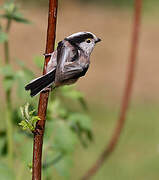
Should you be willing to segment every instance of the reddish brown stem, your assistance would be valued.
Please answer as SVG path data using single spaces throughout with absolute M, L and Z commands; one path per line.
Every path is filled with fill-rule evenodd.
M 126 118 L 126 115 L 130 101 L 131 94 L 132 92 L 132 88 L 134 80 L 135 70 L 137 59 L 137 53 L 139 37 L 139 33 L 141 16 L 142 0 L 135 0 L 135 6 L 134 21 L 132 39 L 132 44 L 131 49 L 129 62 L 129 66 L 126 84 L 123 98 L 121 106 L 121 109 L 117 125 L 111 138 L 109 143 L 99 157 L 95 163 L 81 179 L 83 180 L 87 180 L 91 178 L 99 169 L 103 164 L 105 161 L 115 149 L 116 145 L 117 145 L 119 138 L 124 126 Z
M 40 95 L 39 101 L 38 112 L 38 116 L 39 116 L 41 120 L 37 122 L 35 131 L 34 136 L 33 155 L 33 165 L 32 180 L 41 180 L 41 175 L 42 159 L 42 155 L 43 137 L 45 128 L 45 124 L 47 107 L 48 102 L 49 92 L 42 92 Z M 48 53 L 53 52 L 55 43 L 56 25 L 57 14 L 58 4 L 58 0 L 49 0 L 49 6 L 48 23 L 47 38 L 46 49 L 45 53 Z M 45 62 L 43 70 L 43 74 L 45 74 L 47 65 L 50 59 L 50 57 L 46 57 L 45 60 Z

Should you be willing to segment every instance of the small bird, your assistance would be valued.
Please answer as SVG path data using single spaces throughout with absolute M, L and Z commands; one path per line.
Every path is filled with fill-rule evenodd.
M 31 97 L 38 95 L 41 92 L 47 90 L 51 90 L 50 86 L 53 86 L 53 88 L 58 87 L 63 85 L 67 85 L 75 83 L 79 78 L 85 75 L 89 67 L 90 61 L 90 56 L 96 44 L 97 43 L 101 41 L 101 39 L 96 37 L 93 33 L 89 32 L 79 32 L 71 35 L 66 38 L 62 41 L 59 42 L 58 45 L 57 49 L 53 52 L 48 54 L 45 54 L 45 56 L 51 56 L 51 57 L 46 70 L 46 74 L 33 80 L 28 84 L 25 86 L 25 90 L 30 90 L 31 92 L 30 93 Z

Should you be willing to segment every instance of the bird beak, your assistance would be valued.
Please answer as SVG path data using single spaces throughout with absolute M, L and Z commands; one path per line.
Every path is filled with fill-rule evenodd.
M 95 41 L 95 43 L 97 43 L 101 41 L 100 37 L 99 39 L 98 37 Z

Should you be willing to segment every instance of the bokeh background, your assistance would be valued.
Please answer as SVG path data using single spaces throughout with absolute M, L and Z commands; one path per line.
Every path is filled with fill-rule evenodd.
M 84 93 L 88 104 L 93 123 L 94 140 L 85 151 L 78 145 L 74 157 L 74 166 L 71 175 L 71 180 L 79 179 L 95 161 L 100 153 L 109 141 L 117 121 L 126 78 L 127 76 L 128 60 L 130 52 L 132 34 L 133 12 L 133 0 L 127 0 L 66 0 L 68 1 L 61 0 L 59 6 L 57 28 L 57 41 L 61 40 L 65 37 L 75 32 L 82 31 L 90 31 L 94 33 L 102 39 L 101 43 L 97 45 L 91 57 L 91 65 L 86 77 L 80 79 L 77 83 L 77 88 Z M 142 21 L 138 54 L 138 60 L 131 104 L 127 116 L 126 123 L 116 150 L 105 163 L 92 180 L 142 180 L 159 179 L 159 98 L 159 60 L 159 55 L 158 51 L 159 43 L 158 2 L 154 0 L 145 0 L 143 4 Z M 18 0 L 24 16 L 32 21 L 32 25 L 21 25 L 14 23 L 10 35 L 11 56 L 23 59 L 28 67 L 38 75 L 42 74 L 35 66 L 32 60 L 33 57 L 44 53 L 46 42 L 47 18 L 48 12 L 46 1 L 29 1 L 27 2 Z M 4 93 L 0 84 L 0 93 L 1 109 L 3 109 Z M 3 48 L 1 45 L 0 50 L 0 56 L 3 60 Z M 11 63 L 17 68 L 13 58 Z M 56 179 L 64 179 L 58 175 Z M 0 4 L 5 1 L 0 0 Z M 30 179 L 29 175 L 25 177 Z

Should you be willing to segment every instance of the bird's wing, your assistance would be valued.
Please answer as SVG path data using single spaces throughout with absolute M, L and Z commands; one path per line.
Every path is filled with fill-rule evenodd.
M 73 51 L 75 56 L 78 51 L 74 47 L 69 44 L 65 44 L 69 42 L 60 42 L 57 49 L 57 62 L 56 75 L 55 82 L 58 82 L 63 81 L 68 79 L 77 78 L 79 75 L 83 70 L 83 69 L 80 65 L 78 58 L 72 62 L 71 59 L 72 61 L 73 55 Z
M 56 50 L 52 53 L 48 54 L 50 57 L 51 55 L 51 57 L 48 63 L 47 68 L 47 73 L 54 69 L 55 67 L 56 69 L 57 63 L 57 50 Z

